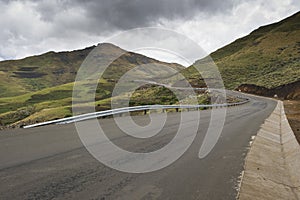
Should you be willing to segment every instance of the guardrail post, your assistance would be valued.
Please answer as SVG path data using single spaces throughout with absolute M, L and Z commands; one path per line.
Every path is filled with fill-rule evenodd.
M 144 115 L 148 114 L 147 113 L 147 110 L 144 110 Z
M 179 108 L 176 108 L 176 112 L 180 111 L 179 110 Z

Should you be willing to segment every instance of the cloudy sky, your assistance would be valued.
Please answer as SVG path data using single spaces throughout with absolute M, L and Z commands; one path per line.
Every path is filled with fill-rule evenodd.
M 249 33 L 260 26 L 278 21 L 300 10 L 300 0 L 22 0 L 18 1 L 10 0 L 0 0 L 0 25 L 2 29 L 0 32 L 0 60 L 21 58 L 26 56 L 43 53 L 52 50 L 57 51 L 78 49 L 93 45 L 102 42 L 113 35 L 133 28 L 148 27 L 160 27 L 173 30 L 189 37 L 201 46 L 208 53 L 213 51 L 231 42 L 236 39 Z

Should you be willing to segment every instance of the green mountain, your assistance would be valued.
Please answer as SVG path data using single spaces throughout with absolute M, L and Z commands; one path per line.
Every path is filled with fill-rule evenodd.
M 15 96 L 31 92 L 72 82 L 75 80 L 76 74 L 83 61 L 87 56 L 96 46 L 92 46 L 84 49 L 67 52 L 49 52 L 41 55 L 28 57 L 20 60 L 9 60 L 0 62 L 0 89 L 1 97 L 6 97 Z M 98 49 L 103 50 L 99 56 L 103 59 L 118 55 L 123 54 L 120 58 L 113 62 L 104 75 L 106 79 L 116 79 L 125 72 L 133 68 L 134 66 L 142 64 L 165 64 L 177 70 L 184 68 L 180 65 L 176 64 L 169 64 L 138 54 L 126 51 L 114 45 L 106 43 L 100 44 L 99 45 Z M 168 74 L 167 70 L 161 76 Z
M 17 60 L 12 60 L 4 61 L 0 62 L 0 89 L 1 97 L 5 97 L 14 96 L 40 90 L 46 88 L 55 86 L 71 82 L 75 80 L 76 73 L 82 62 L 88 54 L 94 47 L 90 47 L 82 50 L 78 50 L 70 52 L 62 52 L 58 53 L 54 52 L 49 52 L 41 55 L 28 57 L 23 59 Z
M 77 71 L 86 57 L 95 47 L 95 46 L 86 49 L 67 52 L 50 52 L 38 56 L 34 56 L 18 60 L 4 61 L 0 62 L 0 90 L 1 94 L 0 103 L 0 127 L 11 124 L 32 123 L 70 116 L 72 115 L 71 108 L 73 87 Z M 164 78 L 170 75 L 172 69 L 180 72 L 184 67 L 175 63 L 166 63 L 135 53 L 126 51 L 112 44 L 104 43 L 97 47 L 97 55 L 100 59 L 99 66 L 103 65 L 103 61 L 112 57 L 120 56 L 110 64 L 99 81 L 95 97 L 96 104 L 96 110 L 104 110 L 110 108 L 110 97 L 114 86 L 123 74 L 137 66 L 146 65 L 146 70 L 137 70 L 135 74 L 146 79 L 152 75 L 158 78 Z M 160 89 L 155 88 L 152 92 L 147 92 L 143 90 L 144 103 L 147 101 L 146 93 L 152 96 L 161 93 Z M 89 88 L 92 83 L 87 81 L 80 83 Z M 169 100 L 174 102 L 174 96 L 167 95 Z M 170 69 L 160 69 L 161 65 L 170 67 Z M 95 105 L 82 105 L 85 106 L 95 106 Z M 138 97 L 142 95 L 134 94 Z
M 247 35 L 216 51 L 210 55 L 220 70 L 225 86 L 229 89 L 235 89 L 256 94 L 270 96 L 277 95 L 282 98 L 289 99 L 300 99 L 300 92 L 299 88 L 300 78 L 300 11 L 292 16 L 273 24 L 261 27 Z M 96 46 L 85 49 L 67 52 L 51 52 L 18 60 L 0 61 L 0 127 L 11 124 L 16 125 L 32 123 L 64 117 L 72 115 L 71 108 L 73 86 L 77 71 L 86 57 Z M 149 81 L 156 81 L 147 76 L 151 74 L 167 83 L 171 82 L 178 86 L 186 84 L 177 76 L 168 77 L 174 72 L 165 69 L 161 69 L 161 65 L 165 65 L 176 70 L 180 70 L 194 87 L 205 87 L 206 85 L 193 66 L 204 66 L 204 70 L 211 66 L 206 57 L 197 61 L 192 66 L 185 68 L 178 64 L 161 62 L 136 53 L 128 52 L 111 44 L 99 44 L 99 66 L 104 64 L 100 61 L 122 54 L 119 58 L 112 62 L 99 81 L 95 97 L 96 105 L 87 104 L 78 106 L 95 106 L 97 110 L 110 109 L 111 92 L 115 85 L 123 74 L 139 65 L 150 64 L 149 69 L 136 71 L 137 77 L 149 78 Z M 138 105 L 154 103 L 172 104 L 177 102 L 176 97 L 167 89 L 161 86 L 155 87 L 150 84 L 137 90 L 132 97 L 130 105 Z M 198 100 L 205 103 L 209 102 L 208 96 L 200 95 Z M 79 83 L 88 86 L 93 83 L 87 81 Z M 213 74 L 210 80 L 214 83 Z
M 248 35 L 235 41 L 228 45 L 214 52 L 210 55 L 218 67 L 222 76 L 225 86 L 230 89 L 235 89 L 244 84 L 251 84 L 257 86 L 261 86 L 270 89 L 295 82 L 300 79 L 300 12 L 299 12 L 277 23 L 261 27 L 255 30 Z M 203 82 L 192 66 L 183 70 L 183 73 L 193 85 L 203 85 Z M 195 62 L 194 65 L 197 65 L 205 60 L 205 58 Z

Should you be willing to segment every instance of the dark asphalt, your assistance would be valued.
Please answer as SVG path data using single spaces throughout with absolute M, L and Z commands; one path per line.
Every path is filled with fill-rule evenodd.
M 199 130 L 194 142 L 181 158 L 169 166 L 158 171 L 142 174 L 133 174 L 116 171 L 105 166 L 93 158 L 82 145 L 73 124 L 63 125 L 54 125 L 29 129 L 21 129 L 0 131 L 0 200 L 26 199 L 151 199 L 236 199 L 239 177 L 243 169 L 244 160 L 248 150 L 251 137 L 256 134 L 260 126 L 275 108 L 276 102 L 271 100 L 251 96 L 251 102 L 241 106 L 228 108 L 225 125 L 221 136 L 217 144 L 211 153 L 203 159 L 198 158 L 199 149 L 207 129 L 210 116 L 210 110 L 202 111 Z M 114 123 L 113 119 L 103 119 L 99 120 L 103 128 L 114 143 L 127 150 L 139 152 L 149 152 L 159 149 L 168 143 L 174 136 L 177 130 L 180 115 L 176 113 L 169 113 L 165 128 L 156 136 L 149 139 L 134 139 L 121 133 Z M 149 121 L 149 116 L 134 116 L 136 123 L 146 125 Z M 189 121 L 197 111 L 191 111 Z M 198 127 L 189 127 L 187 131 Z

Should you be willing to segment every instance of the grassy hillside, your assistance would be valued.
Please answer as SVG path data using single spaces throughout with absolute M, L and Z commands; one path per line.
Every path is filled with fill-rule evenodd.
M 277 23 L 261 27 L 251 33 L 247 36 L 239 39 L 228 45 L 214 52 L 210 55 L 218 66 L 226 87 L 233 90 L 242 84 L 253 84 L 269 88 L 273 88 L 282 85 L 294 82 L 300 79 L 300 11 L 292 16 Z M 183 71 L 193 84 L 197 81 L 201 83 L 201 79 L 192 68 L 194 67 L 193 66 Z M 199 60 L 193 65 L 196 65 L 203 60 Z
M 73 84 L 77 71 L 86 57 L 96 46 L 80 50 L 56 53 L 52 52 L 19 60 L 0 62 L 0 126 L 5 126 L 11 124 L 18 125 L 22 123 L 31 123 L 71 116 L 71 108 Z M 299 90 L 293 89 L 298 87 L 300 78 L 300 11 L 294 15 L 277 23 L 259 28 L 248 35 L 212 53 L 211 56 L 219 68 L 226 87 L 230 89 L 244 88 L 248 90 L 258 88 L 254 93 L 267 91 L 271 95 L 279 93 L 287 97 L 299 97 Z M 167 69 L 162 69 L 160 65 L 165 65 L 177 70 L 182 70 L 182 73 L 194 87 L 205 87 L 205 83 L 193 67 L 201 64 L 205 72 L 210 65 L 205 58 L 195 62 L 193 66 L 185 69 L 180 65 L 161 62 L 136 53 L 128 52 L 111 44 L 99 44 L 99 66 L 103 65 L 104 60 L 120 54 L 124 54 L 114 61 L 105 72 L 98 84 L 95 99 L 96 103 L 92 105 L 87 103 L 79 106 L 92 106 L 99 110 L 110 109 L 111 93 L 113 88 L 123 74 L 139 65 L 150 64 L 146 70 L 136 70 L 135 80 L 141 77 L 152 80 L 149 75 L 153 75 L 160 79 L 178 86 L 183 86 L 184 84 L 179 75 L 170 77 L 171 71 Z M 133 94 L 130 105 L 157 104 L 173 104 L 177 102 L 176 97 L 167 89 L 160 86 L 150 86 L 141 88 Z M 209 103 L 209 95 L 199 94 L 198 101 L 202 103 Z M 88 86 L 94 83 L 87 81 L 80 83 Z M 209 74 L 210 80 L 214 83 L 214 77 Z M 115 98 L 122 98 L 121 96 Z
M 96 46 L 92 46 L 85 49 L 66 52 L 49 52 L 41 55 L 28 57 L 20 60 L 9 60 L 0 62 L 0 89 L 1 97 L 10 97 L 41 90 L 47 88 L 73 82 L 75 79 L 77 71 L 86 57 Z M 174 64 L 168 64 L 139 54 L 128 52 L 114 45 L 105 43 L 103 44 L 99 44 L 98 49 L 103 49 L 100 55 L 103 59 L 124 53 L 120 58 L 114 61 L 104 75 L 106 79 L 117 80 L 122 74 L 138 65 L 145 64 L 165 64 L 175 69 L 183 69 L 182 65 Z M 166 70 L 162 76 L 168 74 Z
M 58 53 L 54 52 L 49 52 L 41 55 L 24 58 L 25 59 L 4 61 L 0 62 L 0 89 L 1 97 L 5 97 L 14 96 L 27 93 L 28 92 L 37 91 L 42 89 L 59 85 L 66 83 L 73 82 L 75 78 L 76 73 L 82 62 L 88 54 L 94 47 L 90 47 L 85 49 L 69 52 L 62 52 Z
M 71 116 L 72 92 L 76 73 L 84 59 L 95 47 L 90 47 L 85 49 L 76 51 L 56 53 L 52 52 L 19 60 L 0 62 L 0 90 L 1 94 L 0 103 L 0 126 L 5 126 L 11 124 L 32 123 L 64 117 Z M 112 90 L 119 79 L 123 74 L 139 65 L 147 64 L 146 70 L 136 70 L 137 78 L 148 78 L 150 74 L 160 78 L 164 78 L 170 75 L 171 70 L 165 69 L 157 69 L 163 65 L 168 66 L 172 69 L 178 70 L 182 70 L 183 66 L 177 64 L 161 62 L 136 53 L 128 52 L 118 47 L 111 44 L 101 44 L 97 48 L 100 53 L 96 54 L 103 60 L 122 54 L 121 56 L 111 63 L 97 84 L 87 81 L 80 83 L 90 87 L 91 85 L 98 84 L 95 96 L 96 105 L 81 105 L 84 106 L 96 106 L 96 110 L 104 110 L 110 108 L 110 99 Z M 160 101 L 159 93 L 162 91 L 156 89 L 147 89 L 154 91 L 148 92 L 143 90 L 143 100 L 141 104 L 148 102 L 157 95 L 156 102 Z M 139 100 L 133 100 L 134 104 L 139 104 Z M 104 63 L 98 62 L 99 67 Z M 169 100 L 174 101 L 171 95 Z M 139 96 L 137 92 L 135 95 Z
M 10 126 L 12 127 L 40 122 L 44 121 L 72 116 L 72 95 L 73 83 L 70 83 L 46 89 L 14 97 L 0 98 L 0 127 Z M 169 105 L 178 103 L 178 100 L 174 94 L 168 89 L 164 87 L 151 85 L 150 84 L 142 87 L 135 91 L 132 96 L 129 103 L 130 106 L 157 104 L 162 104 Z M 111 87 L 111 83 L 102 78 L 98 83 L 98 88 L 101 92 L 97 91 L 96 96 L 95 103 L 86 103 L 76 104 L 76 106 L 83 107 L 95 107 L 95 110 L 98 111 L 110 109 L 111 105 L 111 91 L 104 89 Z M 198 94 L 198 102 L 201 104 L 205 104 L 209 103 L 209 96 L 206 94 Z M 124 94 L 113 98 L 121 100 L 128 96 L 126 93 Z M 94 83 L 90 81 L 80 83 L 88 86 Z

